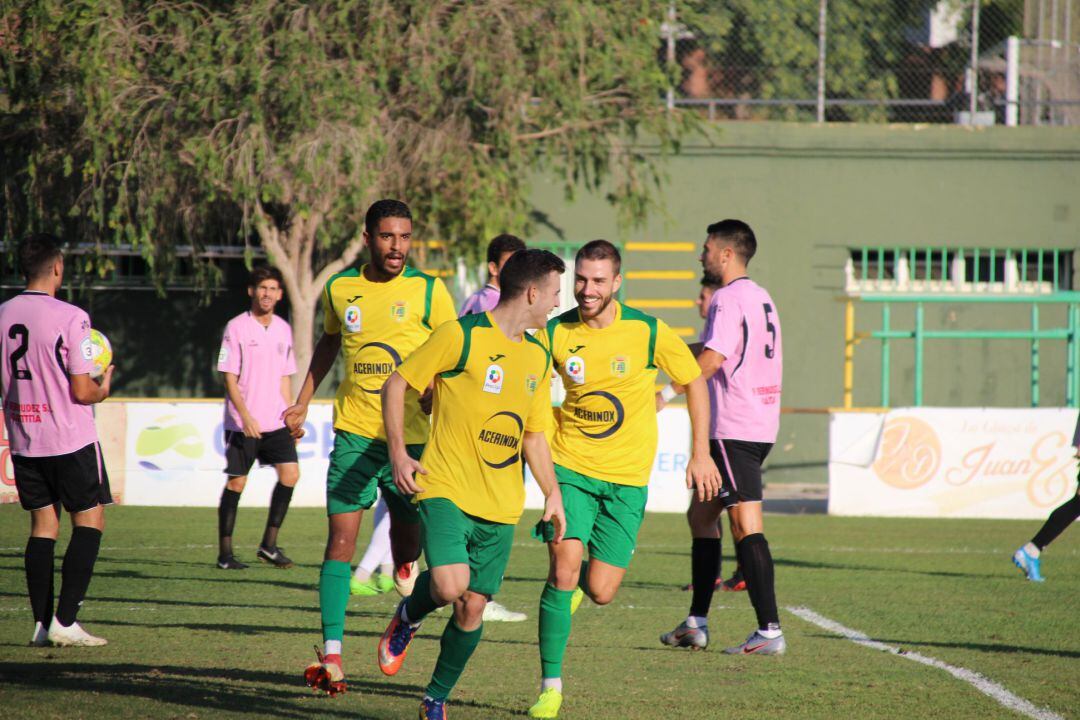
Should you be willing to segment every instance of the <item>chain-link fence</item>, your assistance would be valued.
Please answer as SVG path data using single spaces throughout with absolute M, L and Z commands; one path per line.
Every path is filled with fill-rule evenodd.
M 777 0 L 704 0 L 671 5 L 662 28 L 662 57 L 676 79 L 667 99 L 670 106 L 695 108 L 715 119 L 746 119 L 1009 124 L 1080 124 L 1080 0 Z

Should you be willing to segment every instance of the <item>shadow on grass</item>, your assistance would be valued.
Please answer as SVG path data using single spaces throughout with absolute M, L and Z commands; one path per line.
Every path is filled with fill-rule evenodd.
M 151 621 L 145 622 L 135 622 L 118 620 L 94 619 L 92 624 L 97 625 L 126 626 L 131 627 L 151 627 L 155 629 L 168 628 L 191 630 L 199 630 L 218 633 L 226 633 L 250 636 L 281 634 L 310 635 L 317 638 L 320 631 L 317 625 L 298 627 L 250 624 L 216 623 L 163 623 Z M 350 637 L 367 637 L 378 638 L 382 636 L 382 632 L 366 631 L 360 631 L 346 628 L 346 634 Z
M 305 720 L 315 714 L 321 717 L 356 717 L 359 710 L 355 704 L 323 698 L 317 709 L 308 703 L 310 691 L 303 685 L 300 673 L 283 673 L 233 668 L 216 668 L 129 664 L 21 663 L 0 663 L 0 681 L 7 690 L 17 687 L 54 692 L 63 691 L 141 698 L 211 711 L 243 713 L 260 717 L 295 718 Z M 349 685 L 352 692 L 367 692 L 382 696 L 415 699 L 422 695 L 422 687 L 385 684 L 350 678 Z M 147 717 L 154 714 L 149 708 L 145 708 Z
M 1003 644 L 958 642 L 917 641 L 899 639 L 875 638 L 879 642 L 893 644 L 903 648 L 910 646 L 951 648 L 973 650 L 982 652 L 1012 654 L 1028 654 L 1067 658 L 1080 658 L 1080 651 L 1064 650 L 1059 650 Z
M 166 576 L 149 574 L 136 570 L 105 569 L 95 568 L 94 577 L 103 577 L 124 579 L 177 581 L 181 582 L 224 583 L 232 585 L 241 584 L 252 584 L 262 586 L 272 586 L 284 589 L 307 591 L 317 591 L 317 577 L 310 582 L 295 582 L 268 579 L 264 576 L 254 575 L 241 576 L 239 572 L 233 571 L 227 576 L 210 577 L 195 575 L 182 575 Z

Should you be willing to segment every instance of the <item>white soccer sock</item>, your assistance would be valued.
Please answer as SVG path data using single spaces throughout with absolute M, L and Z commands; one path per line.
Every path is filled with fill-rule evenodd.
M 338 640 L 324 640 L 324 655 L 341 655 L 342 647 L 342 641 Z
M 1027 542 L 1023 547 L 1025 552 L 1032 557 L 1037 558 L 1040 556 L 1040 551 L 1037 546 L 1030 542 Z
M 551 688 L 554 688 L 561 693 L 562 691 L 562 682 L 561 678 L 542 678 L 541 693 Z
M 367 575 L 359 579 L 367 579 L 378 565 L 383 563 L 385 558 L 389 555 L 391 547 L 390 540 L 390 517 L 384 501 L 380 499 L 374 510 L 374 529 L 368 546 L 357 568 L 356 576 L 360 577 L 361 570 Z
M 767 629 L 758 629 L 758 634 L 767 639 L 774 639 L 783 635 L 782 631 L 778 628 L 771 628 Z
M 702 628 L 707 627 L 707 617 L 701 616 L 691 616 L 693 615 L 687 617 L 685 624 L 691 628 Z

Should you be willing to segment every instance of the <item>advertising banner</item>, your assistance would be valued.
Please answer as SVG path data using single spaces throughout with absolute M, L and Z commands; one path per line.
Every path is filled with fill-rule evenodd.
M 1076 451 L 1071 445 L 1078 411 L 1067 409 L 946 408 L 900 408 L 882 414 L 837 412 L 830 416 L 829 457 L 829 511 L 830 515 L 1041 519 L 1076 491 L 1077 474 Z

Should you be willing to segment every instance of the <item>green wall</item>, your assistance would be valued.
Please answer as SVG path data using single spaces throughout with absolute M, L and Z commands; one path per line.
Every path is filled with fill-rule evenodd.
M 848 125 L 821 126 L 772 123 L 718 124 L 714 138 L 689 142 L 681 155 L 668 161 L 670 180 L 661 203 L 663 212 L 641 230 L 620 234 L 613 213 L 599 195 L 580 196 L 568 206 L 556 182 L 539 177 L 534 192 L 536 209 L 551 220 L 533 240 L 587 240 L 598 237 L 621 241 L 702 243 L 707 224 L 728 216 L 748 221 L 758 234 L 759 250 L 750 267 L 752 277 L 769 289 L 779 306 L 785 343 L 784 406 L 802 408 L 832 407 L 842 403 L 843 267 L 851 246 L 1077 248 L 1080 243 L 1080 131 L 1067 129 Z M 1029 345 L 1022 341 L 927 341 L 925 405 L 1029 405 Z M 772 461 L 772 480 L 823 480 L 827 427 L 824 415 L 785 415 Z M 927 309 L 927 328 L 1028 328 L 1030 307 L 944 305 Z M 879 345 L 870 340 L 856 349 L 856 405 L 879 405 Z M 1042 405 L 1064 404 L 1064 342 L 1042 342 Z M 694 297 L 698 288 L 696 280 L 627 280 L 627 302 Z M 696 252 L 630 252 L 624 259 L 624 270 L 700 270 Z M 910 404 L 913 396 L 912 344 L 893 341 L 892 405 Z M 701 326 L 693 308 L 649 310 L 676 327 Z M 856 318 L 860 332 L 877 328 L 881 308 L 859 305 Z M 894 305 L 893 328 L 911 327 L 913 314 Z M 1064 326 L 1063 309 L 1043 310 L 1043 326 Z

